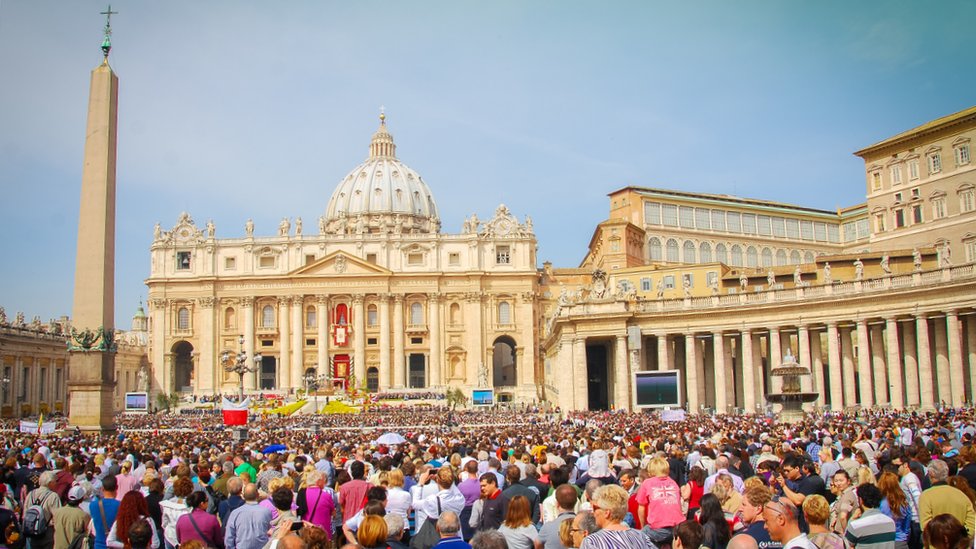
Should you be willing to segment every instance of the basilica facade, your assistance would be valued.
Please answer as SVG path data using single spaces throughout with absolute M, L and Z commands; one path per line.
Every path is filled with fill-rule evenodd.
M 369 156 L 338 183 L 325 211 L 310 232 L 301 218 L 283 219 L 274 234 L 258 235 L 251 219 L 243 223 L 243 235 L 217 239 L 213 223 L 198 225 L 184 212 L 169 231 L 157 225 L 151 247 L 151 270 L 148 279 L 153 392 L 234 393 L 241 379 L 224 367 L 242 352 L 249 362 L 260 353 L 256 371 L 243 375 L 244 390 L 291 393 L 313 382 L 341 389 L 350 386 L 376 392 L 493 387 L 500 401 L 533 401 L 543 398 L 537 362 L 537 297 L 536 241 L 530 218 L 519 220 L 502 204 L 483 220 L 474 215 L 465 221 L 460 234 L 443 233 L 433 192 L 421 176 L 398 159 L 394 141 L 383 118 L 369 145 Z

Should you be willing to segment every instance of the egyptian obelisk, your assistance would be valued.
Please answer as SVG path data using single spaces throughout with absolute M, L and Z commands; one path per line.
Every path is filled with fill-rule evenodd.
M 68 346 L 70 355 L 68 380 L 69 424 L 87 431 L 108 431 L 114 429 L 113 409 L 115 361 L 114 326 L 114 293 L 118 80 L 108 63 L 111 41 L 110 17 L 113 13 L 110 5 L 106 15 L 105 37 L 101 47 L 103 52 L 103 62 L 92 71 L 82 178 L 71 335 Z

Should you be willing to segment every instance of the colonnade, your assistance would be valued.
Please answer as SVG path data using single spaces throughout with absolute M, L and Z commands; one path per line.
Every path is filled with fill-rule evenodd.
M 855 319 L 792 325 L 726 327 L 710 332 L 681 333 L 663 332 L 644 337 L 641 364 L 648 370 L 682 370 L 686 407 L 690 412 L 712 407 L 720 413 L 739 409 L 751 412 L 763 409 L 766 393 L 781 391 L 781 379 L 770 375 L 771 368 L 780 365 L 787 349 L 791 350 L 799 364 L 812 372 L 801 379 L 802 391 L 820 394 L 813 405 L 838 410 L 850 407 L 890 406 L 895 408 L 918 407 L 929 409 L 943 403 L 956 407 L 972 401 L 976 384 L 976 315 L 972 310 Z M 629 396 L 624 388 L 631 384 L 632 369 L 618 357 L 614 368 L 615 401 L 617 406 L 629 406 Z

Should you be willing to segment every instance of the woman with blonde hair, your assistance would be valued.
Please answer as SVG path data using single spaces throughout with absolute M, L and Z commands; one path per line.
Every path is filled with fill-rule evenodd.
M 292 478 L 288 476 L 281 476 L 283 477 L 272 478 L 268 483 L 268 492 L 269 496 L 262 500 L 259 505 L 264 507 L 270 510 L 272 514 L 272 520 L 277 520 L 279 513 L 271 499 L 270 495 L 279 488 L 284 487 L 294 492 L 294 482 Z M 292 511 L 297 511 L 297 506 L 293 500 L 292 507 Z
M 380 515 L 365 515 L 356 533 L 357 540 L 360 545 L 366 549 L 386 549 L 387 545 L 388 527 L 385 520 Z
M 818 494 L 814 494 L 806 497 L 802 505 L 802 511 L 807 523 L 809 530 L 808 536 L 811 542 L 820 549 L 845 549 L 844 539 L 838 534 L 829 530 L 826 526 L 830 516 L 830 506 L 825 497 Z
M 412 504 L 412 498 L 411 493 L 403 489 L 405 478 L 403 472 L 399 469 L 393 469 L 388 473 L 387 478 L 388 485 L 386 510 L 388 514 L 397 514 L 402 516 L 406 520 Z
M 505 518 L 501 527 L 497 530 L 505 537 L 509 549 L 541 549 L 542 545 L 536 529 L 531 522 L 531 512 L 528 499 L 520 495 L 516 495 L 509 502 Z
M 872 472 L 869 467 L 865 465 L 858 468 L 857 473 L 856 485 L 858 486 L 866 484 L 870 484 L 875 485 L 877 484 L 875 476 Z
M 638 519 L 646 526 L 650 540 L 658 545 L 672 539 L 674 527 L 685 519 L 681 505 L 681 491 L 677 484 L 669 475 L 670 467 L 666 459 L 662 457 L 655 457 L 649 461 L 646 468 L 649 477 L 641 483 L 636 495 L 636 501 L 638 505 Z

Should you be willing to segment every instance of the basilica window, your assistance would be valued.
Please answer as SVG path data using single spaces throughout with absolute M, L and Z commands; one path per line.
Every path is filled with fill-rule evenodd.
M 228 270 L 235 270 L 236 268 L 236 257 L 226 257 L 225 260 L 225 269 Z
M 684 263 L 696 263 L 696 251 L 695 244 L 689 240 L 684 242 L 683 249 Z
M 648 242 L 648 252 L 650 261 L 662 261 L 662 252 L 661 241 L 655 237 L 651 237 Z
M 420 302 L 415 302 L 410 305 L 410 324 L 414 326 L 420 326 L 424 324 L 424 313 L 423 306 Z
M 511 306 L 507 301 L 503 301 L 498 303 L 497 309 L 498 319 L 498 323 L 501 325 L 507 325 L 511 324 Z
M 191 267 L 191 252 L 187 251 L 179 251 L 176 255 L 176 259 L 177 261 L 176 266 L 177 270 L 189 270 Z
M 224 328 L 228 330 L 233 330 L 236 326 L 235 310 L 231 307 L 227 307 L 224 312 Z
M 672 262 L 679 262 L 679 249 L 678 245 L 677 240 L 673 239 L 669 239 L 666 244 L 667 261 Z
M 261 256 L 259 259 L 259 267 L 264 268 L 271 268 L 275 267 L 275 262 L 276 258 L 273 256 Z
M 408 265 L 414 266 L 423 265 L 424 261 L 424 257 L 423 253 L 416 252 L 407 254 L 407 261 Z
M 306 307 L 305 314 L 305 324 L 306 328 L 315 328 L 317 325 L 317 312 L 315 306 Z
M 272 305 L 266 305 L 262 308 L 261 315 L 261 327 L 266 328 L 271 328 L 275 326 L 275 311 Z
M 185 307 L 178 308 L 177 317 L 177 330 L 181 331 L 185 331 L 190 329 L 190 314 L 189 309 Z
M 9 383 L 3 383 L 2 386 L 2 397 L 3 403 L 9 402 Z M 4 366 L 3 373 L 4 379 L 8 380 L 12 380 L 12 366 Z
M 511 263 L 511 250 L 510 246 L 506 245 L 498 245 L 495 250 L 496 260 L 496 264 L 502 264 L 506 265 Z
M 448 255 L 448 264 L 452 266 L 456 266 L 460 265 L 460 254 L 457 252 L 450 252 Z
M 367 307 L 366 321 L 367 319 L 367 326 L 374 327 L 378 325 L 378 313 L 377 306 L 372 304 Z
M 24 366 L 22 369 L 21 379 L 21 383 L 19 399 L 26 401 L 28 395 L 30 378 L 30 370 L 29 366 Z M 29 359 L 25 359 L 24 363 L 28 363 Z
M 707 242 L 703 242 L 700 246 L 700 259 L 701 263 L 709 263 L 713 260 L 712 256 L 712 252 L 711 245 Z
M 449 310 L 449 321 L 452 326 L 458 326 L 461 322 L 461 306 L 457 303 L 451 303 Z

